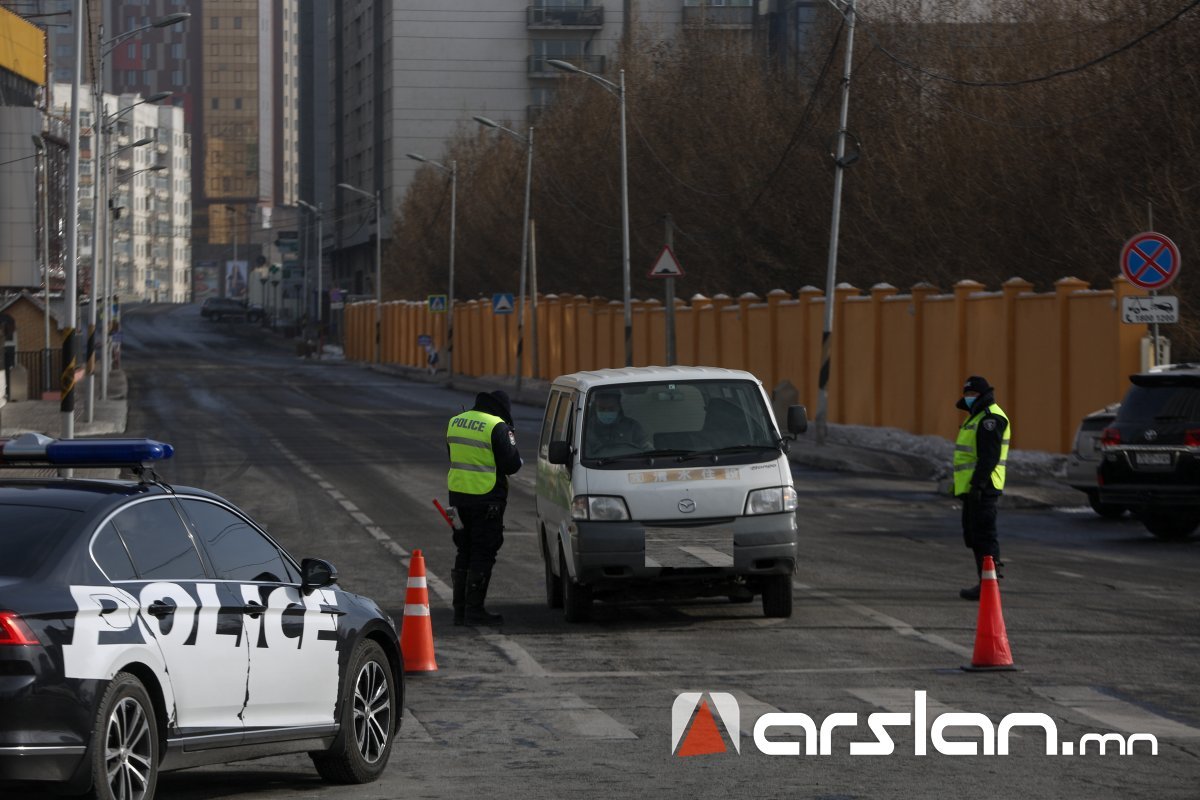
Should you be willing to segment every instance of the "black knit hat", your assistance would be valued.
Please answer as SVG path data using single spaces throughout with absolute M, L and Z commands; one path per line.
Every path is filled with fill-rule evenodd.
M 980 376 L 971 376 L 965 382 L 963 386 L 963 393 L 971 392 L 975 392 L 982 396 L 993 389 L 985 378 Z

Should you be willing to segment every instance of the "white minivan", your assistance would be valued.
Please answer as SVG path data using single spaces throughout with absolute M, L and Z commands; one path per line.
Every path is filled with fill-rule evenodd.
M 748 372 L 708 367 L 643 367 L 580 372 L 559 377 L 552 383 L 539 439 L 536 497 L 539 548 L 544 561 L 547 603 L 553 608 L 563 608 L 568 622 L 588 620 L 594 599 L 631 600 L 653 597 L 679 598 L 725 596 L 734 602 L 748 602 L 760 594 L 766 617 L 789 617 L 792 611 L 792 577 L 798 557 L 797 499 L 787 455 L 790 437 L 806 430 L 805 407 L 793 405 L 788 411 L 788 437 L 780 432 L 761 382 Z

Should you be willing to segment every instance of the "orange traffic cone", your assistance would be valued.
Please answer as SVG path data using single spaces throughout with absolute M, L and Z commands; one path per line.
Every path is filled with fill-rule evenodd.
M 401 642 L 405 672 L 422 672 L 437 671 L 435 657 L 424 559 L 420 550 L 415 550 L 412 555 L 406 593 L 404 616 L 402 621 Z
M 998 581 L 994 561 L 991 556 L 985 556 L 982 569 L 976 637 L 971 665 L 962 667 L 968 671 L 1011 671 L 1017 669 L 1014 665 L 1003 619 Z

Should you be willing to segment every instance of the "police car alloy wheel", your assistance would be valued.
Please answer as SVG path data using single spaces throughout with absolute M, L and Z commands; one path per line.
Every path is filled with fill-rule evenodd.
M 347 784 L 367 783 L 376 779 L 385 769 L 398 725 L 396 703 L 397 697 L 393 669 L 381 647 L 370 638 L 359 641 L 351 659 L 340 703 L 342 732 L 328 751 L 310 754 L 318 773 L 329 782 Z
M 152 703 L 140 680 L 126 673 L 119 673 L 109 686 L 101 702 L 91 743 L 91 763 L 94 795 L 99 800 L 147 800 L 154 796 L 158 772 L 158 728 Z

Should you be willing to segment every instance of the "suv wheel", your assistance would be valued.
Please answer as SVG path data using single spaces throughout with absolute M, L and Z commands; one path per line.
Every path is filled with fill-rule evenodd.
M 1156 537 L 1163 540 L 1179 540 L 1184 539 L 1191 535 L 1200 524 L 1200 520 L 1193 517 L 1184 517 L 1156 514 L 1148 514 L 1142 517 L 1142 521 L 1147 530 Z
M 1128 509 L 1118 504 L 1104 503 L 1099 500 L 1099 491 L 1094 489 L 1087 492 L 1088 496 L 1089 504 L 1095 513 L 1107 519 L 1116 519 L 1122 517 Z

